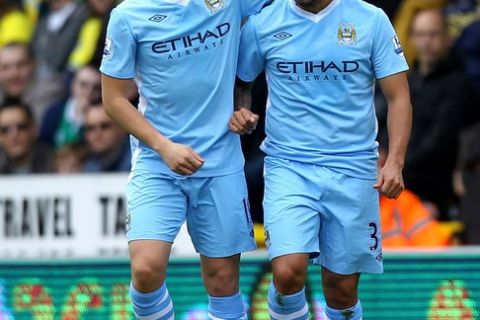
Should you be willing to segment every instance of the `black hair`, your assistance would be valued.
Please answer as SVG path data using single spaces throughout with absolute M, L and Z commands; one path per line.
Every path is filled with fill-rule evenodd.
M 1 113 L 6 110 L 11 109 L 17 109 L 21 111 L 27 116 L 27 120 L 31 123 L 35 122 L 34 121 L 34 116 L 31 107 L 17 100 L 11 100 L 7 101 L 3 104 L 0 107 L 0 113 Z
M 21 3 L 21 1 L 15 0 L 4 0 L 0 1 L 0 18 L 1 18 L 6 14 L 13 10 L 19 10 L 23 11 L 23 7 Z

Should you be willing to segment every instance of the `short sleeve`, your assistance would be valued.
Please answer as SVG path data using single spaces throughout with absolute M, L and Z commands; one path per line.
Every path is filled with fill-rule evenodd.
M 256 33 L 255 25 L 252 19 L 249 19 L 242 29 L 238 62 L 237 71 L 237 75 L 242 81 L 249 82 L 254 81 L 259 74 L 263 71 L 265 63 L 263 55 L 261 53 Z
M 252 15 L 259 13 L 264 6 L 272 2 L 272 0 L 234 0 L 236 1 L 240 1 L 241 6 L 242 10 L 242 16 L 244 17 Z
M 114 9 L 111 14 L 110 20 L 108 25 L 106 39 L 100 71 L 105 74 L 114 78 L 127 79 L 135 78 L 136 42 L 131 30 L 121 13 L 118 9 Z
M 379 79 L 405 71 L 409 69 L 401 44 L 391 23 L 386 14 L 382 10 L 378 10 L 377 19 L 374 34 L 372 56 L 372 62 L 376 78 Z

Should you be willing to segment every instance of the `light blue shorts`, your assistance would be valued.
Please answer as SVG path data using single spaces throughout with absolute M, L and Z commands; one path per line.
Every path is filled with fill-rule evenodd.
M 204 256 L 214 258 L 230 256 L 247 251 L 254 250 L 256 246 L 253 231 L 253 225 L 250 214 L 245 178 L 243 171 L 224 176 L 205 178 L 173 178 L 153 172 L 142 170 L 137 170 L 131 173 L 127 192 L 128 210 L 127 236 L 129 241 L 140 240 L 159 240 L 173 243 L 182 225 L 186 220 L 190 236 L 197 252 Z
M 270 259 L 293 253 L 309 253 L 314 263 L 319 264 L 333 272 L 346 275 L 357 273 L 383 273 L 381 238 L 379 215 L 379 194 L 373 187 L 375 180 L 365 180 L 350 177 L 325 167 L 282 159 L 268 156 L 265 160 L 265 195 L 264 204 L 267 245 Z

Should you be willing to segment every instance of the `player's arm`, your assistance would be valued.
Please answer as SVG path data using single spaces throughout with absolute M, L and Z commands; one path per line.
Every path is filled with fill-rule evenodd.
M 189 147 L 173 143 L 156 130 L 128 100 L 125 95 L 130 82 L 136 74 L 137 38 L 129 24 L 124 12 L 118 7 L 112 11 L 110 16 L 101 68 L 102 74 L 102 93 L 104 105 L 107 112 L 114 120 L 128 132 L 151 147 L 159 153 L 171 170 L 181 175 L 190 175 L 197 171 L 203 164 L 203 159 Z
M 253 82 L 264 68 L 264 58 L 260 51 L 260 47 L 258 43 L 254 21 L 250 18 L 243 27 L 241 35 L 237 71 L 237 78 L 235 90 L 235 110 L 229 122 L 229 128 L 234 132 L 241 135 L 250 133 L 256 128 L 259 117 L 251 111 L 252 97 L 251 90 Z
M 403 50 L 393 27 L 387 16 L 382 10 L 378 9 L 372 34 L 373 38 L 372 57 L 371 57 L 375 75 L 386 98 L 388 106 L 387 126 L 389 139 L 389 150 L 385 164 L 380 170 L 377 183 L 373 186 L 386 196 L 390 198 L 397 198 L 404 188 L 402 172 L 404 164 L 407 146 L 410 135 L 412 122 L 412 108 L 410 100 L 410 95 L 406 72 L 408 69 L 408 65 L 403 54 Z
M 194 150 L 187 146 L 175 143 L 164 136 L 149 123 L 128 100 L 125 95 L 131 80 L 126 80 L 114 78 L 104 74 L 102 77 L 102 95 L 105 109 L 109 116 L 128 132 L 157 151 L 172 171 L 184 175 L 190 175 L 196 172 L 203 165 L 204 161 Z
M 228 125 L 230 130 L 240 135 L 249 134 L 254 130 L 255 130 L 259 119 L 259 116 L 251 111 L 252 97 L 252 82 L 245 82 L 237 78 L 235 90 L 235 109 L 234 113 L 231 118 Z
M 377 183 L 373 186 L 389 198 L 397 198 L 404 189 L 404 185 L 402 173 L 404 165 L 406 152 L 411 131 L 412 123 L 412 110 L 409 87 L 405 71 L 397 74 L 380 79 L 379 84 L 388 104 L 388 117 L 387 122 L 389 142 L 389 148 L 386 163 L 380 170 Z

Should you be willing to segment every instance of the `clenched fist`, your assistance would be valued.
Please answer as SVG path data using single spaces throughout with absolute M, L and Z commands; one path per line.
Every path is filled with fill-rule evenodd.
M 249 134 L 254 130 L 255 130 L 259 119 L 259 116 L 248 109 L 244 108 L 241 108 L 237 111 L 235 111 L 230 120 L 228 126 L 230 130 L 240 135 Z
M 173 142 L 169 142 L 161 153 L 160 153 L 163 159 L 171 170 L 179 174 L 184 175 L 191 175 L 198 171 L 203 165 L 205 161 L 199 154 L 194 151 L 191 147 Z

